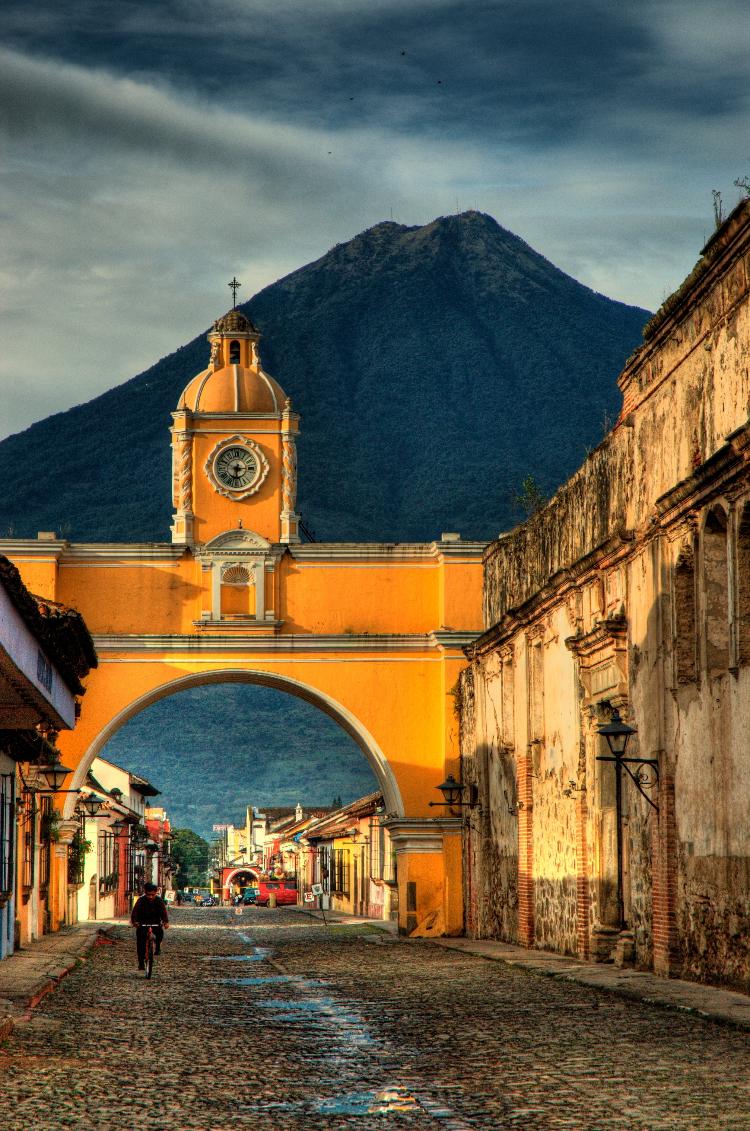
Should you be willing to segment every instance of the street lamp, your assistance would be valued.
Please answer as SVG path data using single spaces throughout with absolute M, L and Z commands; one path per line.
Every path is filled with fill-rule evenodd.
M 613 708 L 610 722 L 597 727 L 598 732 L 605 737 L 612 755 L 619 758 L 623 756 L 629 739 L 636 731 L 621 719 L 618 708 Z
M 449 774 L 445 781 L 435 787 L 442 792 L 445 800 L 441 802 L 429 802 L 430 807 L 438 806 L 474 808 L 478 802 L 478 787 L 473 782 L 466 787 L 455 779 L 453 775 Z M 463 800 L 464 788 L 468 788 L 468 800 Z
M 636 730 L 623 721 L 618 710 L 615 706 L 611 712 L 610 723 L 599 725 L 596 730 L 606 739 L 610 754 L 597 756 L 597 761 L 614 763 L 615 769 L 616 845 L 617 867 L 617 899 L 619 930 L 626 929 L 624 909 L 623 882 L 622 807 L 622 769 L 626 772 L 635 785 L 639 792 L 658 814 L 658 806 L 645 791 L 659 781 L 659 769 L 657 760 L 635 757 L 626 757 L 626 751 L 629 740 Z M 639 768 L 635 773 L 631 770 L 630 765 L 635 765 Z M 652 771 L 653 777 L 649 777 L 646 766 Z
M 93 792 L 84 797 L 80 795 L 78 803 L 87 817 L 94 818 L 98 817 L 102 812 L 103 806 L 102 801 Z
M 72 773 L 72 769 L 65 766 L 61 763 L 59 754 L 53 747 L 50 751 L 51 760 L 48 764 L 38 765 L 36 768 L 46 781 L 48 786 L 48 790 L 53 793 L 62 792 L 62 786 L 68 775 Z M 64 792 L 79 792 L 77 790 Z
M 605 737 L 610 751 L 610 756 L 598 756 L 597 761 L 615 762 L 618 781 L 620 774 L 620 770 L 624 769 L 646 801 L 658 812 L 658 806 L 644 790 L 652 787 L 659 781 L 659 770 L 658 759 L 625 756 L 627 745 L 630 738 L 637 731 L 621 719 L 619 711 L 616 707 L 612 709 L 610 722 L 597 727 L 598 733 Z M 635 773 L 630 769 L 631 765 L 649 768 L 653 776 L 651 778 L 645 769 L 639 769 Z
M 110 830 L 116 838 L 126 834 L 130 822 L 123 818 L 118 818 L 110 823 Z

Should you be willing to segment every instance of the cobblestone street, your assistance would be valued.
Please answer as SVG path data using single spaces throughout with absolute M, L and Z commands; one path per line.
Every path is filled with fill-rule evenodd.
M 327 926 L 293 911 L 247 908 L 240 916 L 227 909 L 177 910 L 151 983 L 135 970 L 133 935 L 125 926 L 114 928 L 112 945 L 99 946 L 4 1042 L 0 1055 L 0 1128 L 15 1131 L 142 1128 L 209 1131 L 361 1128 L 492 1129 L 507 1127 L 593 1129 L 750 1128 L 750 1037 L 696 1017 L 659 1009 L 420 942 L 406 942 L 366 927 Z

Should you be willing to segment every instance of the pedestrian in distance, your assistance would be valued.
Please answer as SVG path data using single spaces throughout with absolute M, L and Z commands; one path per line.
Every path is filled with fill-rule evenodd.
M 159 955 L 164 929 L 169 927 L 168 913 L 165 902 L 158 896 L 157 885 L 148 882 L 144 886 L 144 894 L 137 899 L 131 911 L 131 925 L 136 928 L 136 941 L 138 964 L 138 969 L 142 971 L 145 967 L 145 952 L 148 927 L 152 927 L 155 940 L 155 954 Z

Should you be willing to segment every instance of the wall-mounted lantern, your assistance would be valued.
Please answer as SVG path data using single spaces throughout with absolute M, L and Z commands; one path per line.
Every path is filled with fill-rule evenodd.
M 466 807 L 470 809 L 476 807 L 478 800 L 478 788 L 476 784 L 472 783 L 466 786 L 458 782 L 451 773 L 443 783 L 435 787 L 442 793 L 444 798 L 444 802 L 429 802 L 430 807 L 441 806 L 452 807 Z M 463 795 L 466 789 L 468 793 L 466 800 Z
M 50 762 L 46 764 L 42 764 L 35 767 L 37 771 L 44 779 L 47 783 L 48 791 L 52 793 L 63 792 L 73 792 L 78 793 L 78 790 L 66 791 L 62 791 L 62 786 L 68 775 L 74 771 L 63 765 L 60 759 L 59 753 L 54 748 L 50 750 Z
M 597 756 L 597 761 L 615 762 L 618 783 L 620 779 L 620 770 L 624 769 L 640 793 L 657 813 L 659 807 L 645 791 L 659 782 L 659 768 L 657 759 L 626 757 L 627 744 L 630 738 L 636 731 L 621 719 L 618 709 L 613 707 L 610 722 L 597 727 L 598 733 L 605 737 L 610 751 L 610 756 Z M 634 772 L 630 769 L 631 765 L 650 768 L 651 774 L 642 768 Z
M 619 930 L 626 929 L 623 890 L 623 845 L 622 822 L 622 769 L 626 772 L 640 793 L 658 814 L 658 806 L 644 790 L 658 783 L 659 775 L 658 762 L 654 759 L 627 757 L 626 752 L 629 740 L 636 730 L 621 719 L 619 711 L 616 707 L 611 709 L 611 717 L 609 723 L 598 726 L 597 730 L 606 740 L 611 754 L 597 756 L 597 761 L 614 763 L 615 769 L 616 843 L 617 867 L 617 895 Z M 638 767 L 635 773 L 630 767 L 634 765 Z M 651 772 L 650 776 L 644 767 L 648 767 Z
M 78 804 L 88 818 L 95 818 L 103 814 L 103 804 L 100 798 L 95 793 L 89 793 L 85 798 L 80 794 Z

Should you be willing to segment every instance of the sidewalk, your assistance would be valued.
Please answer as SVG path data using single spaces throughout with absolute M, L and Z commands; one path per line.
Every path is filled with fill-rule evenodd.
M 385 920 L 377 918 L 369 918 L 357 916 L 342 912 L 330 910 L 324 912 L 317 908 L 301 905 L 295 905 L 293 910 L 325 922 L 330 926 L 369 926 L 374 929 L 396 935 L 398 934 L 398 924 L 396 920 Z
M 442 938 L 429 941 L 437 945 L 523 969 L 533 973 L 570 981 L 592 989 L 608 992 L 661 1007 L 689 1012 L 750 1032 L 750 996 L 737 992 L 683 980 L 663 978 L 651 973 L 616 967 L 610 964 L 585 963 L 579 959 L 538 950 L 532 950 L 497 941 L 460 938 Z
M 46 935 L 0 962 L 0 1038 L 7 1036 L 12 1030 L 15 1020 L 27 1013 L 71 971 L 100 937 L 105 938 L 111 923 L 88 923 L 62 928 L 59 932 Z
M 493 940 L 473 940 L 465 938 L 433 938 L 419 941 L 523 969 L 535 974 L 567 980 L 588 988 L 611 993 L 660 1007 L 688 1012 L 750 1032 L 750 996 L 734 991 L 683 980 L 663 978 L 653 974 L 604 964 L 587 963 L 575 958 L 539 950 L 532 950 Z M 396 934 L 398 925 L 393 921 L 361 918 L 338 912 L 326 912 L 326 920 L 333 925 L 365 925 Z M 323 916 L 319 909 L 294 908 L 319 919 Z M 409 939 L 401 936 L 399 940 L 408 943 Z

